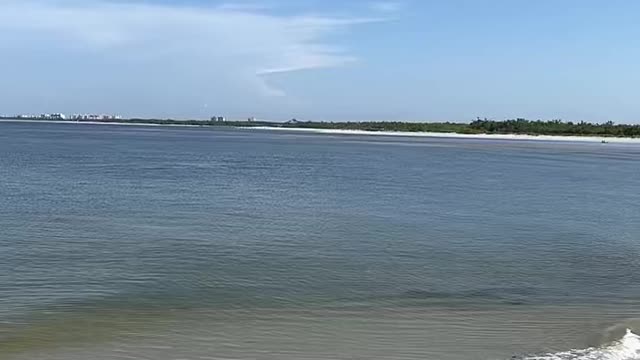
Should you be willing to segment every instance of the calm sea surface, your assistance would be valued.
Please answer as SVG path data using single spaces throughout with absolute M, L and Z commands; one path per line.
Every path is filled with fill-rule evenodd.
M 636 359 L 640 341 L 632 335 L 623 336 L 626 328 L 640 330 L 640 243 L 640 145 L 597 144 L 320 135 L 252 130 L 29 123 L 0 123 L 0 359 L 106 359 L 194 360 L 209 359 L 315 360 L 320 359 L 432 359 L 436 360 L 565 359 Z

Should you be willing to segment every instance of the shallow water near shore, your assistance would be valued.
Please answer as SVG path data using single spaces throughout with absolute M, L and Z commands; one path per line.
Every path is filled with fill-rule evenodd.
M 0 134 L 0 359 L 511 359 L 636 359 L 636 338 L 625 334 L 627 328 L 640 332 L 640 260 L 640 145 L 327 135 L 247 130 L 28 123 L 1 123 Z

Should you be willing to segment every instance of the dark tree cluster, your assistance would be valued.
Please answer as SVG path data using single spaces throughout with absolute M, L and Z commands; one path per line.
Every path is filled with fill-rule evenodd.
M 501 134 L 520 134 L 543 135 L 567 135 L 600 136 L 629 137 L 640 136 L 640 125 L 631 125 L 619 124 L 617 125 L 610 121 L 602 124 L 585 122 L 583 121 L 576 123 L 557 120 L 545 121 L 539 120 L 533 121 L 519 118 L 514 120 L 497 121 L 484 119 L 478 119 L 470 123 L 469 127 L 482 133 Z

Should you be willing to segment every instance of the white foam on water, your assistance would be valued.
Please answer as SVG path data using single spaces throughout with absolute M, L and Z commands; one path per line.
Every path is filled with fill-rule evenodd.
M 628 329 L 623 338 L 605 346 L 576 350 L 524 357 L 523 360 L 631 360 L 640 359 L 640 337 Z

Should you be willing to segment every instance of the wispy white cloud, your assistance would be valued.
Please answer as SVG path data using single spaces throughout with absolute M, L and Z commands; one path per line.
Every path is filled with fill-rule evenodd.
M 391 13 L 399 11 L 403 8 L 403 4 L 399 2 L 395 1 L 375 1 L 370 4 L 370 8 L 375 11 L 377 12 L 386 13 Z
M 239 11 L 246 12 L 253 11 L 255 12 L 268 10 L 273 8 L 274 6 L 262 3 L 261 4 L 250 2 L 243 3 L 237 2 L 235 3 L 225 3 L 217 6 L 217 9 L 221 10 L 232 11 Z
M 107 60 L 124 64 L 120 76 L 131 82 L 151 81 L 143 76 L 151 72 L 160 73 L 164 81 L 200 89 L 209 89 L 211 83 L 224 84 L 235 81 L 233 86 L 258 95 L 285 95 L 282 90 L 272 88 L 264 77 L 269 74 L 300 70 L 340 66 L 357 60 L 347 50 L 328 41 L 328 36 L 345 31 L 351 26 L 379 20 L 353 17 L 334 17 L 318 15 L 278 15 L 253 4 L 208 6 L 164 5 L 145 3 L 128 3 L 93 0 L 84 1 L 0 0 L 0 47 L 6 50 L 4 62 L 10 61 L 13 53 L 33 54 L 44 48 L 63 54 L 69 54 L 70 63 L 77 62 L 71 56 L 79 56 L 86 62 Z M 67 69 L 69 81 L 82 81 L 75 77 L 72 69 Z M 42 67 L 48 66 L 43 60 Z M 0 74 L 8 69 L 0 69 Z

